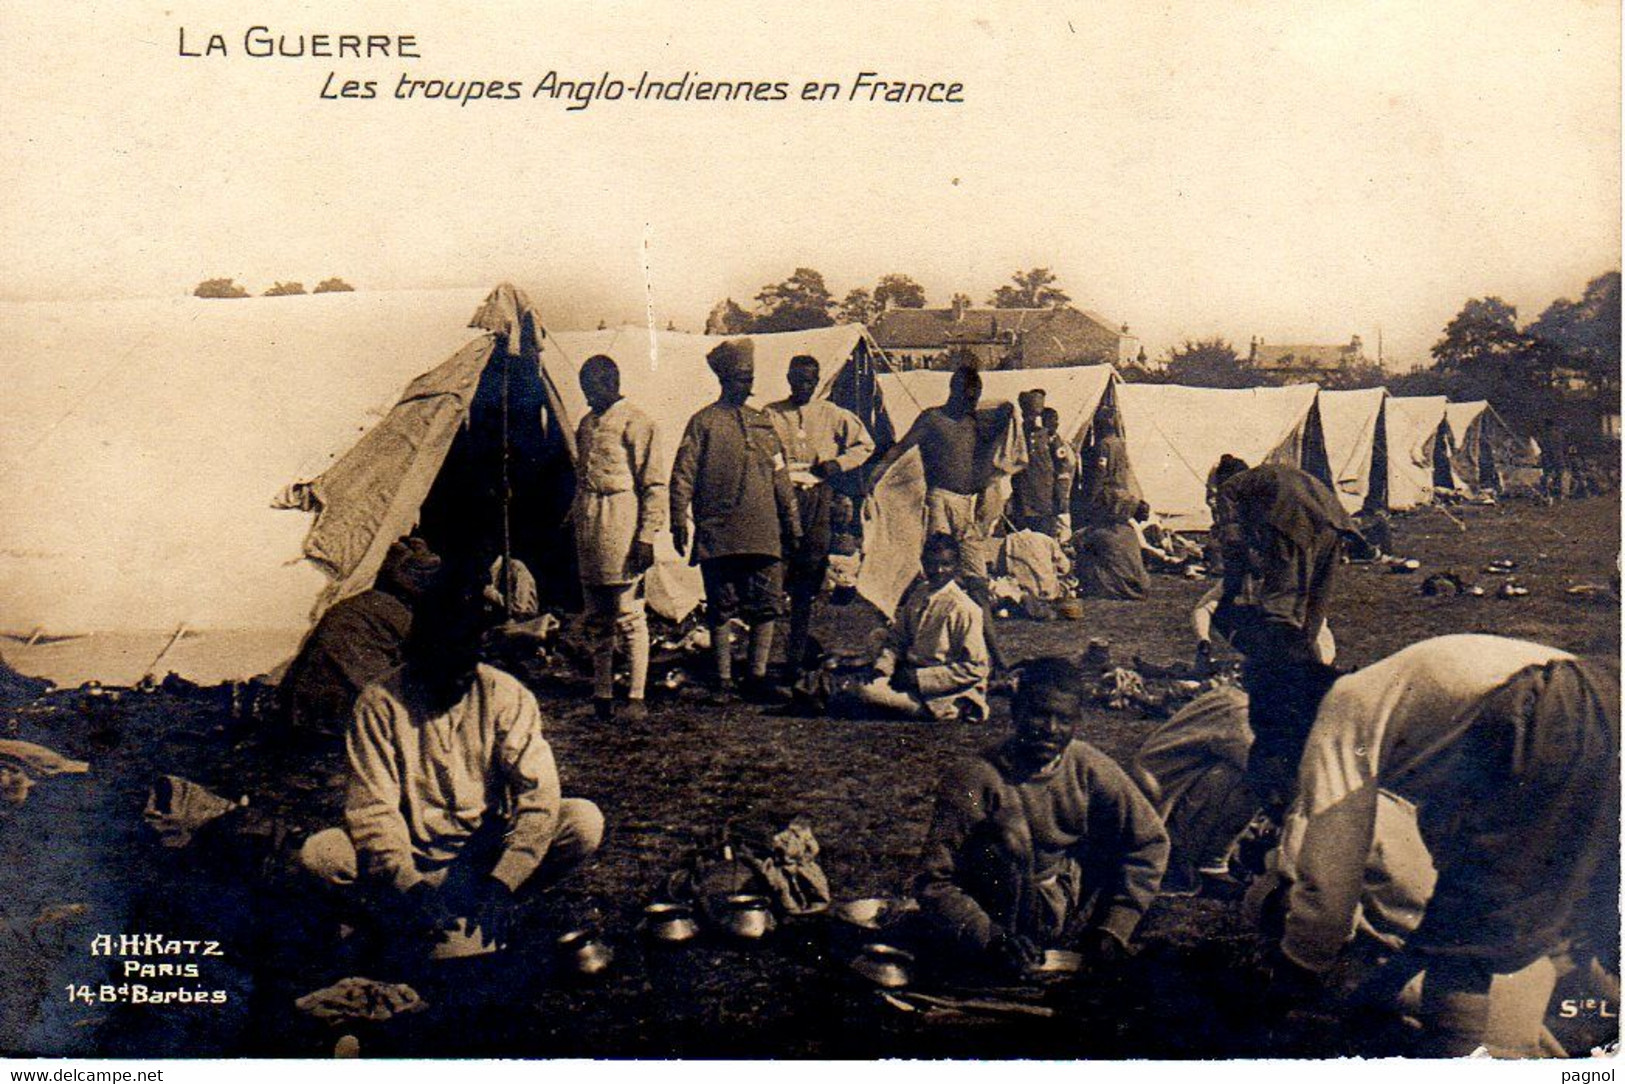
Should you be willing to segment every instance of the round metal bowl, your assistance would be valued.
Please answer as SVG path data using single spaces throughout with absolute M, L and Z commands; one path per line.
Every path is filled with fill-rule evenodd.
M 759 895 L 739 894 L 727 897 L 723 921 L 724 929 L 733 936 L 745 940 L 756 940 L 764 937 L 774 929 L 775 921 L 766 898 Z
M 833 914 L 839 920 L 848 924 L 870 930 L 880 929 L 884 918 L 891 908 L 890 901 L 883 898 L 865 898 L 834 904 Z
M 597 939 L 597 933 L 590 929 L 578 929 L 562 935 L 556 941 L 556 948 L 562 959 L 581 977 L 594 977 L 607 970 L 613 961 L 613 951 Z
M 853 971 L 883 989 L 901 989 L 910 983 L 910 968 L 914 962 L 914 956 L 906 951 L 889 945 L 872 943 L 864 946 L 850 965 Z
M 657 941 L 668 943 L 680 943 L 693 939 L 699 931 L 690 906 L 682 903 L 653 903 L 644 908 L 643 928 L 646 935 Z

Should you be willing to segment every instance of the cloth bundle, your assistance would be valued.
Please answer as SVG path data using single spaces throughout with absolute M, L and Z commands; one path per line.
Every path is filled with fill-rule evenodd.
M 373 1022 L 386 1021 L 394 1016 L 418 1012 L 429 1006 L 412 987 L 403 983 L 385 983 L 362 977 L 348 977 L 331 986 L 315 991 L 296 1000 L 295 1008 L 318 1019 L 334 1023 L 357 1020 Z
M 63 774 L 83 774 L 89 771 L 89 763 L 66 758 L 46 747 L 30 742 L 12 739 L 0 739 L 0 801 L 13 805 L 22 805 L 38 779 Z

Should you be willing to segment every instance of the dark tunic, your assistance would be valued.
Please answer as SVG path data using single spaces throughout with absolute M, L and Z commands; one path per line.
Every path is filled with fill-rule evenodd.
M 282 682 L 283 697 L 290 723 L 298 729 L 337 736 L 344 733 L 360 690 L 402 664 L 402 647 L 411 628 L 412 611 L 404 601 L 385 591 L 372 589 L 338 602 L 328 609 L 308 636 Z
M 1418 763 L 1415 771 L 1386 781 L 1391 791 L 1417 804 L 1421 833 L 1438 871 L 1438 882 L 1411 945 L 1422 952 L 1484 960 L 1497 972 L 1512 972 L 1551 952 L 1575 931 L 1594 948 L 1616 954 L 1618 939 L 1619 831 L 1619 675 L 1569 659 L 1525 669 L 1485 699 L 1464 723 L 1454 746 Z
M 1266 463 L 1231 477 L 1217 492 L 1213 531 L 1223 556 L 1224 589 L 1215 623 L 1243 652 L 1252 625 L 1273 625 L 1289 629 L 1308 657 L 1326 610 L 1344 536 L 1358 537 L 1358 527 L 1326 485 L 1297 467 Z
M 1154 898 L 1167 860 L 1168 840 L 1155 811 L 1120 767 L 1105 754 L 1082 741 L 1073 741 L 1053 764 L 1024 778 L 1011 768 L 1001 747 L 951 768 L 941 783 L 916 891 L 927 919 L 962 951 L 984 950 L 997 933 L 1015 933 L 1052 943 L 1073 918 L 1107 930 L 1126 943 Z
M 1051 517 L 1064 510 L 1057 506 L 1057 468 L 1053 434 L 1041 425 L 1023 426 L 1028 459 L 1027 466 L 1015 475 L 1012 482 L 1015 511 L 1018 516 L 1039 519 Z
M 1078 525 L 1128 524 L 1143 496 L 1130 469 L 1126 443 L 1119 435 L 1101 438 L 1081 456 L 1080 475 L 1074 500 Z
M 1125 523 L 1103 524 L 1095 523 L 1086 526 L 1078 532 L 1074 545 L 1076 557 L 1075 567 L 1081 596 L 1112 599 L 1141 600 L 1149 593 L 1149 577 L 1144 565 L 1139 539 L 1132 526 Z
M 695 528 L 691 560 L 696 563 L 727 556 L 782 557 L 781 537 L 799 537 L 800 527 L 795 495 L 787 473 L 780 439 L 768 415 L 751 407 L 730 407 L 718 402 L 700 410 L 688 423 L 675 459 L 670 486 L 671 522 L 682 523 L 692 506 Z

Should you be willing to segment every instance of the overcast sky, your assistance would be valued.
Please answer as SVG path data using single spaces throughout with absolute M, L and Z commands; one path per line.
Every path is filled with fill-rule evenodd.
M 335 273 L 364 288 L 525 284 L 555 327 L 654 318 L 698 331 L 711 304 L 729 294 L 742 301 L 802 265 L 820 270 L 837 296 L 893 271 L 913 275 L 936 305 L 963 289 L 980 302 L 1014 269 L 1047 264 L 1079 305 L 1130 325 L 1155 355 L 1187 336 L 1327 342 L 1383 333 L 1390 360 L 1417 361 L 1467 297 L 1498 293 L 1528 317 L 1620 261 L 1620 51 L 1617 3 L 1340 0 L 1238 3 L 1031 3 L 847 6 L 764 3 L 451 3 L 255 3 L 242 18 L 213 3 L 8 4 L 0 43 L 0 109 L 9 146 L 0 158 L 0 297 L 183 293 L 202 278 L 229 274 L 258 292 L 280 277 L 313 282 Z M 962 81 L 965 105 L 600 102 L 574 113 L 551 101 L 448 103 L 389 99 L 403 71 L 415 78 L 522 80 L 527 92 L 541 76 L 636 78 L 644 72 L 728 79 L 843 82 L 868 69 L 896 79 Z M 421 60 L 254 59 L 242 55 L 244 30 L 259 23 L 277 32 L 415 34 Z M 327 73 L 379 82 L 378 101 L 321 101 Z M 180 26 L 195 50 L 218 31 L 230 57 L 178 57 Z

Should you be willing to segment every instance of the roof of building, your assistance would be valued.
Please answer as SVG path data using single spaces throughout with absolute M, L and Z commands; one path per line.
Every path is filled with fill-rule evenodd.
M 1364 355 L 1357 341 L 1343 344 L 1276 344 L 1254 343 L 1249 357 L 1253 367 L 1261 369 L 1312 369 L 1329 370 L 1340 369 Z
M 1124 332 L 1098 315 L 1080 310 L 1063 307 L 1036 309 L 967 308 L 957 312 L 951 308 L 892 308 L 876 317 L 871 326 L 872 335 L 883 348 L 902 349 L 928 349 L 979 343 L 1003 342 L 1011 332 L 1028 334 L 1054 323 L 1058 316 L 1068 313 L 1082 317 L 1099 326 L 1101 332 L 1124 338 Z

